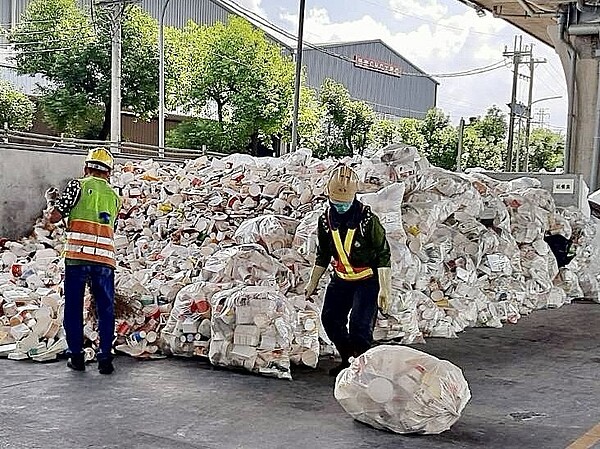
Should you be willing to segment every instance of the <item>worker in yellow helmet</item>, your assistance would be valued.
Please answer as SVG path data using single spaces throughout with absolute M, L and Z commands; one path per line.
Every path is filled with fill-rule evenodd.
M 315 291 L 319 281 L 331 261 L 333 268 L 331 280 L 327 288 L 322 313 L 322 323 L 327 334 L 336 347 L 342 358 L 342 363 L 330 371 L 330 375 L 335 376 L 343 369 L 349 366 L 349 358 L 358 356 L 370 348 L 378 307 L 386 314 L 388 310 L 391 286 L 390 249 L 384 230 L 377 216 L 365 205 L 356 199 L 359 181 L 356 173 L 349 167 L 342 165 L 334 169 L 327 184 L 329 206 L 318 221 L 318 242 L 315 264 L 305 290 L 306 298 L 310 297 Z
M 114 371 L 111 348 L 114 337 L 114 274 L 115 262 L 114 231 L 115 221 L 121 205 L 121 200 L 109 183 L 110 174 L 113 168 L 113 157 L 105 148 L 97 148 L 89 151 L 85 164 L 83 178 L 71 180 L 50 212 L 48 219 L 51 223 L 55 223 L 68 216 L 67 239 L 65 247 L 65 274 L 64 289 L 65 299 L 64 326 L 70 354 L 69 367 L 77 371 L 85 371 L 83 348 L 83 310 L 85 286 L 88 282 L 96 304 L 100 342 L 100 350 L 97 357 L 100 374 L 110 374 Z

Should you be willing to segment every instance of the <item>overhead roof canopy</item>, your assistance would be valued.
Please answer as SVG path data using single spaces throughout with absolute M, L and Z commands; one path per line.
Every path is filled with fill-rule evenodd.
M 549 45 L 553 46 L 547 32 L 547 27 L 556 23 L 556 17 L 560 4 L 570 3 L 574 3 L 576 0 L 458 0 L 476 9 L 480 8 L 495 15 L 509 22 L 527 33 Z

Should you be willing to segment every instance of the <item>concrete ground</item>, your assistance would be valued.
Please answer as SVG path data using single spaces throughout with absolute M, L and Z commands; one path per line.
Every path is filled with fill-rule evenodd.
M 63 363 L 41 364 L 0 360 L 0 448 L 55 448 L 70 449 L 93 448 L 198 448 L 300 449 L 369 448 L 565 448 L 578 439 L 570 449 L 593 447 L 600 438 L 600 386 L 600 305 L 578 303 L 556 310 L 540 311 L 502 329 L 469 329 L 456 340 L 433 339 L 417 348 L 451 361 L 463 369 L 473 396 L 458 423 L 449 431 L 437 436 L 403 436 L 377 430 L 352 420 L 337 403 L 332 394 L 334 382 L 325 372 L 333 363 L 325 359 L 317 370 L 295 369 L 293 382 L 221 370 L 214 370 L 206 363 L 195 360 L 172 359 L 142 362 L 120 356 L 116 363 L 118 371 L 112 376 L 100 376 L 92 365 L 84 374 L 69 371 Z

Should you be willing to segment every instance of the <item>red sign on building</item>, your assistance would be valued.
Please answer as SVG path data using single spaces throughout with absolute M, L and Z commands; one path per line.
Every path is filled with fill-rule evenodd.
M 402 76 L 402 68 L 396 65 L 386 62 L 381 61 L 374 59 L 365 57 L 358 55 L 354 55 L 354 62 L 355 66 L 367 69 L 384 73 L 395 76 Z

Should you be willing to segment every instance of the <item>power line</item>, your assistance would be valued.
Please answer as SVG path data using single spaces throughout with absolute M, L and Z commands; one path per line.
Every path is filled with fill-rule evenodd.
M 226 3 L 231 6 L 238 14 L 247 18 L 250 16 L 261 25 L 286 37 L 294 41 L 297 39 L 295 35 L 281 28 L 254 12 L 230 0 Z M 413 72 L 405 72 L 401 75 L 408 76 L 412 76 L 430 78 L 437 77 L 441 78 L 452 77 L 466 76 L 478 74 L 497 69 L 503 67 L 496 64 L 504 64 L 504 61 L 500 61 L 488 66 L 466 70 L 461 72 L 449 73 L 432 74 Z M 304 42 L 307 47 L 344 61 L 354 63 L 354 60 L 345 56 L 330 51 L 320 46 L 312 44 L 308 42 Z
M 472 33 L 477 34 L 497 37 L 502 36 L 499 34 L 489 33 L 477 31 L 469 29 L 448 25 L 442 24 L 437 21 L 430 20 L 420 17 L 416 15 L 409 14 L 396 8 L 393 8 L 389 6 L 382 5 L 373 1 L 365 0 L 361 0 L 362 2 L 381 7 L 388 10 L 396 13 L 400 15 L 416 19 L 436 26 L 454 30 L 459 31 L 468 31 Z

